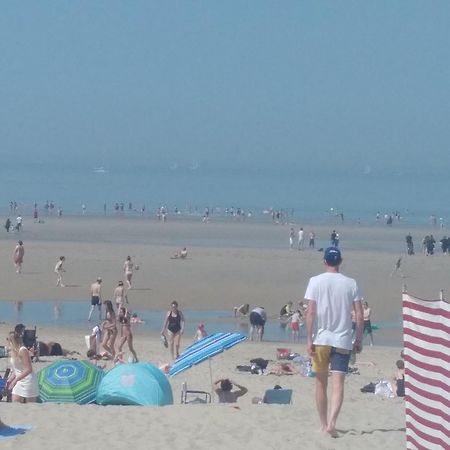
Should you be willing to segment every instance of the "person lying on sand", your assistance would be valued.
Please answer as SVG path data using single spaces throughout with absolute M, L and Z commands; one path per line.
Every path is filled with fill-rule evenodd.
M 277 363 L 270 364 L 267 369 L 267 375 L 271 374 L 279 376 L 284 375 L 292 375 L 297 374 L 300 372 L 298 370 L 293 364 L 285 362 L 275 362 Z
M 187 257 L 187 248 L 185 247 L 180 251 L 175 253 L 171 258 L 172 259 L 186 259 Z

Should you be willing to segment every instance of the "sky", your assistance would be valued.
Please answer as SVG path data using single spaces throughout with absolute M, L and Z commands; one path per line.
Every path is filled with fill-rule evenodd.
M 5 167 L 19 164 L 46 167 L 55 165 L 140 169 L 202 169 L 210 171 L 311 173 L 366 174 L 447 173 L 450 160 L 449 144 L 450 132 L 450 1 L 385 0 L 369 1 L 308 1 L 226 0 L 140 1 L 26 0 L 18 2 L 2 1 L 0 19 L 0 155 Z

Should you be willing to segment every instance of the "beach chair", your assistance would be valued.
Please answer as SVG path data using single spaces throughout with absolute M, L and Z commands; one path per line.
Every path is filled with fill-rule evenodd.
M 181 403 L 184 404 L 188 404 L 203 403 L 201 404 L 211 403 L 211 395 L 209 392 L 196 390 L 183 390 L 181 393 Z
M 292 393 L 293 393 L 292 389 L 270 389 L 265 392 L 263 399 L 263 403 L 270 404 L 292 404 Z
M 11 370 L 10 368 L 7 368 L 4 373 L 3 377 L 0 377 L 0 402 L 5 396 L 7 400 L 7 401 L 11 403 L 11 393 L 6 390 L 6 383 L 10 374 Z

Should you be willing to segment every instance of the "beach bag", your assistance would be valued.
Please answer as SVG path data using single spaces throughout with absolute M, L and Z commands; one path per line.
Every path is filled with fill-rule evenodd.
M 259 367 L 261 369 L 266 369 L 269 361 L 261 358 L 255 358 L 250 360 L 250 363 L 255 365 Z
M 376 384 L 371 382 L 360 389 L 361 392 L 366 393 L 375 393 L 375 388 Z
M 385 380 L 381 380 L 376 384 L 375 389 L 375 395 L 379 395 L 382 396 L 386 398 L 390 398 L 394 397 L 394 394 L 390 382 Z
M 243 372 L 250 372 L 252 371 L 252 367 L 249 365 L 237 365 L 236 368 L 238 371 Z

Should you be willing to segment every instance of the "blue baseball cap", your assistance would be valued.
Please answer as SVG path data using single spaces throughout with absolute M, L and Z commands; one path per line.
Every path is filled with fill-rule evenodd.
M 324 255 L 324 259 L 327 264 L 331 266 L 335 266 L 341 263 L 342 262 L 342 258 L 340 250 L 336 247 L 329 247 L 325 250 Z

